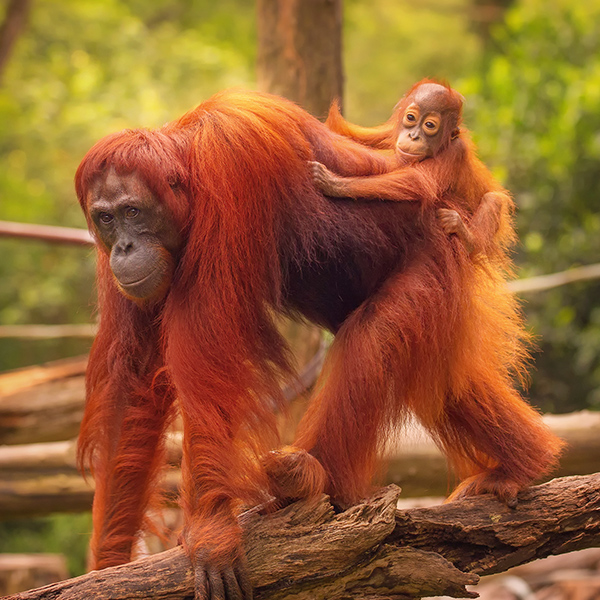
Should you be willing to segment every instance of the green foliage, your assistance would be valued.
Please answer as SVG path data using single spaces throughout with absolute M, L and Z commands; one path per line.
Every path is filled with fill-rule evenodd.
M 481 52 L 482 42 L 469 24 L 473 0 L 429 0 L 417 3 L 406 0 L 391 2 L 387 0 L 345 0 L 344 58 L 347 80 L 345 95 L 345 111 L 349 119 L 364 125 L 374 125 L 387 120 L 400 97 L 416 82 L 426 77 L 445 79 L 452 82 L 471 73 Z
M 68 568 L 71 576 L 76 576 L 86 572 L 86 559 L 90 533 L 92 526 L 91 513 L 59 514 L 31 519 L 22 519 L 10 521 L 0 521 L 0 553 L 57 553 L 66 555 Z
M 227 0 L 217 3 L 168 0 L 153 2 L 109 0 L 37 0 L 33 5 L 29 26 L 19 39 L 0 90 L 0 220 L 86 227 L 73 191 L 72 177 L 84 153 L 98 138 L 125 127 L 156 126 L 174 118 L 221 88 L 252 84 L 255 40 L 252 3 Z M 94 263 L 86 249 L 58 247 L 22 240 L 0 240 L 0 280 L 0 324 L 91 322 Z M 31 345 L 0 342 L 0 370 L 24 363 L 31 357 Z M 61 353 L 68 355 L 82 345 L 56 341 L 48 358 Z
M 474 130 L 481 154 L 515 195 L 519 207 L 518 222 L 522 243 L 517 256 L 522 277 L 554 272 L 598 261 L 600 256 L 600 24 L 600 2 L 573 3 L 566 0 L 522 0 L 507 15 L 505 24 L 494 32 L 495 49 L 485 60 L 480 74 L 466 82 L 461 90 L 468 95 L 472 114 L 466 118 Z M 565 411 L 586 406 L 600 408 L 600 281 L 567 286 L 527 297 L 526 314 L 540 338 L 541 355 L 537 356 L 537 366 L 531 395 L 546 409 Z

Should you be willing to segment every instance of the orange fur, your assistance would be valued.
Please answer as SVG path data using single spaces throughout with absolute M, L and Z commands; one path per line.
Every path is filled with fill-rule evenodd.
M 307 161 L 318 161 L 346 177 L 388 172 L 388 158 L 333 132 L 290 101 L 259 93 L 223 92 L 159 130 L 125 130 L 101 140 L 87 153 L 76 174 L 77 195 L 86 214 L 95 182 L 113 168 L 118 175 L 135 174 L 167 208 L 184 241 L 167 294 L 159 301 L 137 304 L 121 295 L 110 272 L 106 247 L 98 249 L 100 329 L 91 354 L 87 378 L 87 399 L 79 445 L 80 465 L 92 464 L 97 487 L 94 504 L 93 566 L 102 567 L 128 561 L 161 467 L 165 426 L 169 424 L 177 397 L 184 425 L 183 477 L 181 499 L 185 520 L 182 540 L 192 560 L 223 567 L 241 556 L 241 535 L 235 516 L 241 505 L 265 501 L 268 488 L 280 480 L 283 497 L 314 496 L 324 488 L 341 501 L 354 501 L 368 491 L 378 451 L 392 427 L 411 410 L 427 425 L 463 477 L 485 477 L 473 489 L 521 487 L 551 467 L 559 445 L 513 389 L 511 375 L 522 371 L 524 334 L 515 300 L 505 292 L 499 269 L 489 274 L 471 261 L 462 247 L 440 231 L 435 218 L 436 201 L 417 202 L 436 185 L 431 174 L 416 170 L 412 202 L 360 203 L 328 200 L 314 187 Z M 292 374 L 289 351 L 275 324 L 277 313 L 309 319 L 337 333 L 315 396 L 295 444 L 318 459 L 323 469 L 305 453 L 264 456 L 277 444 L 273 407 L 282 402 L 280 380 Z M 466 183 L 465 200 L 474 205 L 491 183 L 484 176 Z M 291 463 L 288 482 L 281 480 L 278 457 Z
M 527 337 L 516 298 L 505 289 L 505 277 L 512 270 L 508 250 L 516 238 L 512 225 L 513 202 L 476 155 L 465 128 L 451 142 L 450 135 L 461 122 L 463 97 L 446 85 L 445 105 L 439 111 L 447 121 L 447 139 L 434 157 L 408 165 L 400 157 L 387 173 L 364 177 L 344 178 L 346 192 L 356 198 L 414 202 L 416 189 L 422 218 L 428 220 L 425 240 L 417 253 L 342 325 L 325 368 L 323 383 L 301 426 L 297 446 L 312 449 L 327 466 L 333 495 L 352 502 L 367 492 L 370 473 L 374 472 L 378 448 L 392 424 L 411 411 L 421 420 L 447 455 L 459 478 L 464 480 L 452 497 L 490 491 L 505 500 L 513 498 L 518 490 L 553 468 L 563 444 L 543 424 L 538 414 L 521 399 L 511 379 L 525 379 Z M 345 121 L 334 103 L 326 124 L 335 131 L 372 148 L 393 149 L 405 110 L 419 86 L 432 80 L 417 83 L 399 103 L 391 120 L 376 129 L 362 128 Z M 477 248 L 486 254 L 471 261 L 459 240 L 443 240 L 434 224 L 434 210 L 441 207 L 455 209 L 472 227 Z M 355 454 L 355 460 L 342 462 L 337 457 Z M 482 198 L 493 199 L 480 208 Z
M 356 125 L 345 120 L 341 114 L 339 102 L 335 101 L 331 105 L 327 119 L 325 123 L 327 127 L 333 131 L 353 140 L 370 147 L 384 149 L 393 149 L 395 141 L 394 137 L 395 127 L 397 117 L 394 115 L 385 123 L 377 127 L 373 127 L 369 128 Z
M 172 416 L 175 396 L 182 412 L 185 435 L 181 502 L 185 515 L 183 541 L 193 561 L 201 550 L 215 565 L 232 561 L 239 554 L 240 532 L 234 516 L 242 503 L 250 504 L 266 500 L 267 480 L 256 459 L 277 444 L 273 406 L 281 402 L 280 380 L 291 375 L 289 351 L 275 324 L 275 312 L 297 311 L 289 297 L 290 273 L 315 269 L 322 260 L 340 262 L 338 241 L 345 236 L 356 249 L 366 243 L 358 214 L 348 230 L 348 216 L 336 210 L 313 188 L 306 162 L 316 157 L 346 174 L 362 174 L 385 169 L 385 160 L 328 131 L 320 122 L 290 102 L 265 95 L 230 92 L 215 96 L 177 121 L 157 130 L 125 130 L 99 141 L 87 154 L 76 173 L 76 190 L 93 232 L 87 209 L 95 182 L 113 168 L 118 175 L 135 173 L 166 206 L 185 241 L 165 300 L 147 305 L 124 298 L 109 270 L 107 247 L 98 246 L 100 329 L 92 351 L 87 377 L 87 402 L 79 442 L 79 464 L 92 466 L 97 484 L 94 506 L 93 567 L 102 567 L 128 561 L 161 465 L 164 430 Z M 319 322 L 330 323 L 332 315 L 314 316 Z
M 516 240 L 511 220 L 515 204 L 510 196 L 491 175 L 483 163 L 477 159 L 476 150 L 469 137 L 468 131 L 462 125 L 463 97 L 449 86 L 430 79 L 424 79 L 413 86 L 398 103 L 390 119 L 380 126 L 369 128 L 356 125 L 345 120 L 341 113 L 337 102 L 332 103 L 326 125 L 333 131 L 369 147 L 387 150 L 396 150 L 396 141 L 402 126 L 402 118 L 406 109 L 413 100 L 415 94 L 422 85 L 435 84 L 443 86 L 446 90 L 445 105 L 439 108 L 443 118 L 448 121 L 446 134 L 447 138 L 440 151 L 442 155 L 425 160 L 422 164 L 407 165 L 406 158 L 398 152 L 395 161 L 390 161 L 388 172 L 371 177 L 351 180 L 353 197 L 395 200 L 413 200 L 416 191 L 420 201 L 435 201 L 441 208 L 453 208 L 470 227 L 472 233 L 473 255 L 482 254 L 502 259 L 505 252 Z M 458 131 L 458 140 L 449 147 L 454 131 Z M 423 180 L 429 184 L 428 189 L 422 184 Z
M 262 463 L 269 481 L 269 491 L 277 499 L 287 503 L 300 499 L 315 497 L 323 492 L 327 483 L 327 476 L 321 464 L 311 455 L 303 450 L 290 446 L 277 450 L 273 450 L 263 457 Z

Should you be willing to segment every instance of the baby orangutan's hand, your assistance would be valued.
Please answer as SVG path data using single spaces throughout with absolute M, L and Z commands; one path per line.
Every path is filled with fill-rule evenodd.
M 438 219 L 443 229 L 448 235 L 455 234 L 460 235 L 465 228 L 463 220 L 456 210 L 440 208 L 437 212 Z
M 439 208 L 437 212 L 437 216 L 441 226 L 447 235 L 457 235 L 464 245 L 469 253 L 473 252 L 474 246 L 474 242 L 471 234 L 458 212 L 452 209 Z
M 309 161 L 309 165 L 314 183 L 315 183 L 316 187 L 326 195 L 334 197 L 346 197 L 344 182 L 343 178 L 339 177 L 330 171 L 326 166 L 319 162 L 315 161 Z

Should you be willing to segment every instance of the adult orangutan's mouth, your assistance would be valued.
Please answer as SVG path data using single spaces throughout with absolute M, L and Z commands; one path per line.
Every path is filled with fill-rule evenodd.
M 120 285 L 125 288 L 131 287 L 135 287 L 142 284 L 155 275 L 156 270 L 152 270 L 148 275 L 146 275 L 140 279 L 133 281 L 125 281 L 118 279 Z

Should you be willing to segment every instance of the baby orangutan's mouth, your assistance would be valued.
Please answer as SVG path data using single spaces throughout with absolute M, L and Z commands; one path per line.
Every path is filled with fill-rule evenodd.
M 428 156 L 427 153 L 421 152 L 410 152 L 401 148 L 399 145 L 396 149 L 398 154 L 408 159 L 413 161 L 426 159 L 425 158 Z

